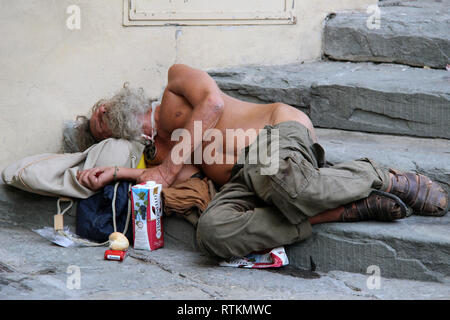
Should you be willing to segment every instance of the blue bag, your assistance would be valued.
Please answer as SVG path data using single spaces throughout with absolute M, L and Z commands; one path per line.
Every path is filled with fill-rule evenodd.
M 99 242 L 104 242 L 108 240 L 110 234 L 114 232 L 112 203 L 114 195 L 115 184 L 111 184 L 104 187 L 102 191 L 97 193 L 86 199 L 79 200 L 77 208 L 76 223 L 76 234 L 83 238 Z M 129 193 L 130 182 L 124 181 L 120 181 L 118 185 L 116 193 L 115 205 L 116 211 L 116 231 L 123 233 L 127 221 Z M 131 243 L 133 239 L 131 222 L 130 221 L 125 235 Z

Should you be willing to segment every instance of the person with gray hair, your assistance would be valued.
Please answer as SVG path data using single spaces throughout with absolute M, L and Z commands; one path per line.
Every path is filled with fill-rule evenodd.
M 108 138 L 112 138 L 132 140 L 137 140 L 142 139 L 143 133 L 146 138 L 145 131 L 146 127 L 145 125 L 147 118 L 151 112 L 152 104 L 156 101 L 147 97 L 142 88 L 136 89 L 130 88 L 126 82 L 122 89 L 109 99 L 102 99 L 95 103 L 90 113 L 90 118 L 83 116 L 77 116 L 76 121 L 66 121 L 63 136 L 64 152 L 82 152 L 95 143 Z
M 123 132 L 130 120 L 121 112 L 134 113 L 144 135 L 153 142 L 154 152 L 150 160 L 151 167 L 144 169 L 109 167 L 87 169 L 76 173 L 79 184 L 96 191 L 115 180 L 126 180 L 138 182 L 154 181 L 166 188 L 172 186 L 187 165 L 202 171 L 214 184 L 221 187 L 200 217 L 197 226 L 197 243 L 206 252 L 222 258 L 246 255 L 253 252 L 301 241 L 312 235 L 312 225 L 330 222 L 353 222 L 370 220 L 391 221 L 405 218 L 413 213 L 418 215 L 443 216 L 448 210 L 448 194 L 438 183 L 417 172 L 405 172 L 379 164 L 368 158 L 363 158 L 329 166 L 326 161 L 325 151 L 318 142 L 312 122 L 302 111 L 280 102 L 263 105 L 240 100 L 225 94 L 207 72 L 177 63 L 168 69 L 168 82 L 160 102 L 143 114 L 129 106 L 141 103 L 145 105 L 146 98 L 138 98 L 120 94 L 96 107 L 88 125 L 96 140 L 118 135 L 132 137 L 137 133 Z M 265 161 L 252 162 L 250 156 L 261 147 L 263 151 L 270 149 L 271 159 L 278 164 L 276 170 L 267 174 Z M 234 142 L 240 136 L 245 141 L 240 148 Z M 176 142 L 180 132 L 184 133 L 180 142 Z M 196 151 L 202 152 L 196 162 Z M 258 134 L 245 136 L 248 131 Z
M 108 99 L 101 99 L 95 103 L 90 112 L 90 118 L 83 116 L 77 116 L 76 121 L 66 121 L 63 136 L 63 144 L 64 152 L 69 153 L 82 152 L 97 142 L 109 138 L 132 140 L 137 140 L 145 144 L 144 153 L 145 164 L 151 167 L 157 152 L 155 141 L 156 132 L 155 119 L 155 110 L 159 105 L 159 99 L 152 99 L 147 96 L 142 88 L 135 89 L 129 87 L 127 81 L 120 90 L 115 95 Z M 193 165 L 185 165 L 179 174 L 176 181 L 181 182 L 201 171 Z

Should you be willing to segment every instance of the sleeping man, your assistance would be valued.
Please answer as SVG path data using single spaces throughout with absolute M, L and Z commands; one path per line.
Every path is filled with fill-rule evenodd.
M 411 212 L 422 215 L 442 216 L 447 212 L 448 195 L 439 185 L 423 175 L 384 167 L 367 158 L 330 166 L 326 164 L 324 151 L 318 142 L 311 121 L 304 113 L 283 103 L 261 105 L 238 100 L 223 93 L 212 78 L 205 72 L 178 63 L 168 70 L 168 82 L 160 102 L 149 103 L 143 92 L 125 88 L 111 99 L 97 102 L 87 126 L 96 141 L 111 137 L 145 139 L 148 143 L 145 154 L 149 169 L 103 167 L 80 171 L 77 178 L 81 184 L 93 190 L 97 190 L 117 179 L 141 182 L 152 180 L 167 187 L 200 171 L 221 188 L 200 217 L 197 227 L 197 238 L 199 246 L 210 254 L 223 258 L 246 255 L 252 252 L 301 241 L 311 235 L 311 225 L 328 222 L 352 222 L 368 220 L 390 221 L 407 217 Z

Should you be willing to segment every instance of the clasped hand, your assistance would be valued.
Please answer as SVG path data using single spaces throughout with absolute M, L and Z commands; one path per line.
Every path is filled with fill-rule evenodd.
M 79 183 L 85 187 L 91 190 L 96 191 L 100 189 L 114 181 L 114 177 L 115 167 L 97 167 L 95 168 L 78 171 L 76 177 Z

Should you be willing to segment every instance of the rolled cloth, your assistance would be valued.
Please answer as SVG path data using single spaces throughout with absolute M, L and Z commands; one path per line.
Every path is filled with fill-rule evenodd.
M 195 177 L 162 190 L 162 195 L 164 203 L 164 212 L 168 215 L 176 214 L 181 215 L 196 226 L 199 215 L 204 211 L 215 194 L 215 190 L 214 186 L 210 180 L 206 178 L 202 179 Z

